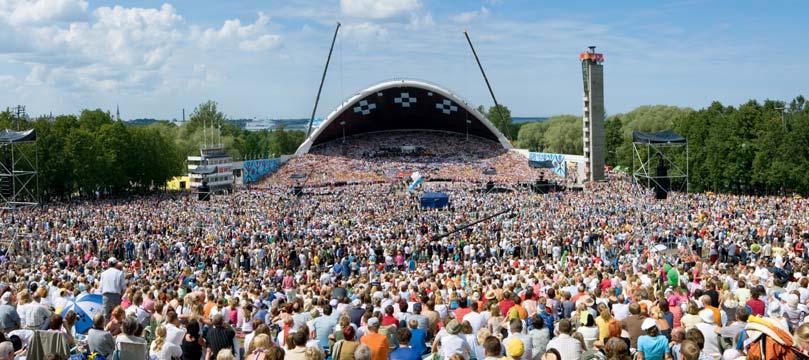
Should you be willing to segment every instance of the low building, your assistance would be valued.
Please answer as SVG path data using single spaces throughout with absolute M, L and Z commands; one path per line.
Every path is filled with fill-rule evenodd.
M 195 190 L 205 184 L 214 192 L 223 191 L 232 191 L 234 186 L 233 165 L 232 157 L 225 153 L 223 144 L 215 144 L 211 145 L 200 147 L 200 156 L 188 156 L 187 160 L 189 175 L 189 187 Z

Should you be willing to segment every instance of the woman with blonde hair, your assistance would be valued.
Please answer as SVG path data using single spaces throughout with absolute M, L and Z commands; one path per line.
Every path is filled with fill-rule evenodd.
M 151 345 L 149 354 L 151 358 L 159 360 L 170 360 L 173 358 L 177 358 L 183 355 L 182 349 L 177 345 L 171 342 L 166 341 L 167 329 L 162 325 L 156 328 L 155 333 L 156 338 Z
M 491 334 L 499 338 L 502 338 L 502 334 L 504 318 L 500 313 L 500 307 L 496 303 L 491 305 L 490 310 L 490 317 L 488 320 L 488 327 Z
M 698 316 L 699 308 L 694 301 L 690 301 L 687 306 L 687 313 L 681 318 L 681 322 L 682 326 L 686 331 L 694 327 L 698 324 L 702 323 L 702 319 Z
M 596 324 L 598 328 L 599 332 L 598 338 L 603 341 L 608 338 L 609 332 L 609 322 L 613 319 L 610 311 L 606 304 L 601 303 L 598 305 L 599 315 L 595 320 Z
M 249 347 L 246 352 L 245 360 L 263 360 L 267 357 L 267 353 L 272 347 L 269 336 L 265 334 L 257 334 L 252 340 Z

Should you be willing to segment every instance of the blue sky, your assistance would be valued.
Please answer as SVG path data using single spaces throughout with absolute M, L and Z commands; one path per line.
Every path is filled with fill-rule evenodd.
M 208 98 L 219 102 L 221 110 L 231 117 L 309 117 L 335 22 L 343 23 L 317 115 L 324 116 L 351 94 L 378 81 L 400 77 L 424 79 L 442 85 L 474 104 L 493 104 L 461 32 L 468 28 L 499 101 L 510 107 L 514 116 L 543 116 L 581 113 L 581 74 L 577 54 L 592 44 L 605 54 L 605 98 L 607 111 L 613 114 L 651 103 L 701 108 L 715 100 L 735 105 L 751 99 L 790 99 L 799 94 L 808 95 L 809 73 L 803 64 L 809 56 L 804 25 L 809 1 L 684 1 L 664 2 L 636 1 L 532 1 L 502 0 L 456 1 L 448 0 L 218 1 L 196 0 L 165 1 L 0 0 L 0 85 L 0 106 L 27 105 L 30 114 L 76 113 L 83 108 L 113 109 L 120 104 L 122 118 L 180 118 L 182 107 L 189 111 Z

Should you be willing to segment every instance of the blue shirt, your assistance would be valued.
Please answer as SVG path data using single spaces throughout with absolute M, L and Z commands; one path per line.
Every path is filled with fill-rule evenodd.
M 389 354 L 388 359 L 391 360 L 421 360 L 421 355 L 417 350 L 410 347 L 404 348 L 400 347 L 395 350 Z
M 637 339 L 637 346 L 638 352 L 643 352 L 645 360 L 663 360 L 665 354 L 668 349 L 668 341 L 665 336 L 661 335 L 654 337 L 643 335 Z
M 411 341 L 410 339 L 411 348 L 415 351 L 420 355 L 426 351 L 426 334 L 425 330 L 418 328 L 414 329 L 410 329 L 411 333 Z

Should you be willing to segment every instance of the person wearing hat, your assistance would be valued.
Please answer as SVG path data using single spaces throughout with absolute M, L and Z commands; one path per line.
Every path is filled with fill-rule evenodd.
M 637 359 L 642 360 L 663 360 L 668 350 L 668 339 L 660 333 L 655 320 L 651 318 L 647 318 L 642 321 L 641 329 L 645 331 L 645 335 L 641 335 L 638 339 L 637 344 Z
M 103 312 L 105 316 L 105 319 L 109 320 L 112 309 L 121 304 L 123 294 L 126 286 L 124 273 L 122 270 L 123 264 L 113 257 L 110 257 L 107 262 L 108 264 L 108 269 L 102 272 L 100 280 L 103 299 Z
M 522 358 L 525 353 L 525 349 L 524 344 L 522 340 L 517 338 L 513 338 L 515 339 L 505 341 L 505 346 L 507 357 L 514 360 L 518 360 Z
M 370 317 L 367 322 L 367 326 L 368 332 L 360 338 L 360 343 L 369 347 L 371 351 L 371 360 L 387 360 L 390 348 L 387 336 L 379 333 L 379 329 L 380 323 L 379 319 L 375 317 Z
M 712 310 L 708 309 L 703 309 L 698 314 L 702 321 L 702 323 L 696 324 L 695 328 L 701 332 L 704 338 L 704 343 L 703 350 L 707 355 L 721 354 L 720 349 L 719 338 L 717 328 L 714 321 L 714 314 Z
M 519 341 L 522 343 L 521 347 L 524 351 L 521 356 L 522 360 L 531 360 L 533 356 L 533 352 L 531 338 L 527 334 L 523 333 L 523 322 L 519 318 L 515 318 L 510 321 L 509 326 L 509 336 L 503 340 L 503 344 L 508 348 L 510 343 L 515 341 Z M 509 356 L 513 356 L 510 353 Z
M 432 347 L 434 353 L 438 352 L 442 359 L 448 359 L 456 354 L 462 355 L 465 359 L 469 359 L 472 354 L 471 348 L 463 336 L 460 335 L 461 323 L 454 319 L 453 318 L 436 336 Z

